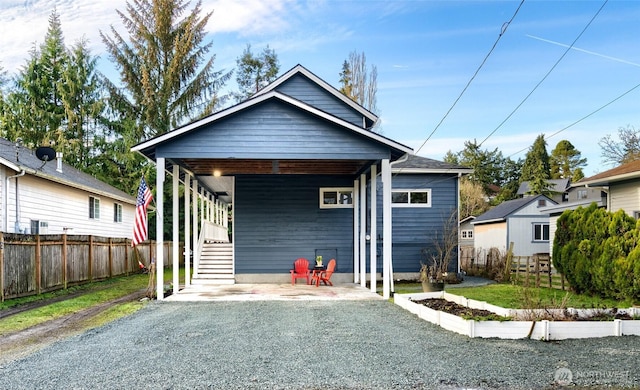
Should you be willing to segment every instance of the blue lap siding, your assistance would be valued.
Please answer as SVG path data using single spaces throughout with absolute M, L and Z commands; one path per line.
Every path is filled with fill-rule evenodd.
M 236 273 L 286 273 L 291 267 L 294 260 L 299 257 L 305 257 L 313 263 L 316 249 L 320 249 L 327 253 L 337 253 L 337 272 L 353 272 L 353 209 L 319 209 L 319 187 L 353 187 L 353 179 L 341 176 L 277 175 L 248 175 L 236 177 L 236 197 L 233 211 L 235 231 L 235 255 Z
M 431 207 L 392 207 L 392 241 L 393 272 L 418 272 L 421 261 L 427 261 L 422 251 L 433 243 L 434 233 L 441 237 L 444 223 L 457 206 L 457 194 L 458 188 L 456 175 L 448 174 L 395 174 L 393 178 L 392 189 L 431 189 Z M 378 182 L 378 211 L 377 217 L 378 223 L 378 233 L 382 234 L 382 218 L 381 214 L 382 206 L 381 186 Z M 450 271 L 457 270 L 457 264 L 454 260 L 450 266 Z M 379 260 L 378 268 L 382 266 Z

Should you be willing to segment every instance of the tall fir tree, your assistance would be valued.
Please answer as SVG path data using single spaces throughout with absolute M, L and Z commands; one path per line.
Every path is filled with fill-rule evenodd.
M 101 36 L 111 59 L 120 73 L 120 83 L 107 81 L 111 99 L 111 108 L 122 118 L 135 118 L 134 136 L 125 138 L 138 142 L 166 132 L 179 125 L 211 113 L 220 106 L 224 99 L 220 94 L 220 90 L 231 76 L 231 72 L 214 71 L 215 55 L 209 54 L 213 42 L 205 43 L 206 27 L 212 13 L 202 14 L 201 0 L 197 2 L 191 11 L 187 13 L 190 2 L 183 0 L 133 0 L 127 2 L 126 12 L 117 11 L 128 33 L 128 37 L 123 36 L 112 26 L 109 34 L 100 31 Z
M 256 55 L 252 53 L 250 45 L 247 45 L 241 57 L 237 58 L 236 63 L 237 63 L 236 80 L 239 88 L 239 92 L 234 94 L 236 101 L 241 101 L 246 99 L 254 94 L 276 79 L 280 68 L 278 57 L 274 50 L 267 47 L 260 53 Z
M 522 182 L 535 180 L 538 177 L 542 177 L 546 179 L 550 179 L 550 167 L 549 156 L 546 149 L 547 144 L 543 133 L 542 135 L 537 136 L 533 144 L 530 148 L 526 155 L 522 170 L 522 174 L 520 180 Z
M 561 140 L 552 151 L 550 157 L 550 171 L 551 179 L 569 179 L 573 182 L 580 180 L 583 176 L 581 168 L 585 166 L 587 162 L 587 159 L 581 157 L 581 152 L 577 150 L 571 142 L 567 140 Z

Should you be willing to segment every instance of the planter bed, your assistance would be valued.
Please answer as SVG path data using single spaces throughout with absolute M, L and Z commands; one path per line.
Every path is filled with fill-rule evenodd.
M 603 321 L 584 320 L 588 317 L 597 314 L 598 310 L 586 309 L 578 309 L 556 310 L 554 314 L 568 313 L 572 318 L 583 318 L 577 321 L 569 320 L 556 321 L 550 320 L 517 320 L 535 314 L 542 314 L 552 312 L 542 310 L 538 311 L 518 309 L 508 309 L 441 291 L 437 292 L 412 294 L 394 294 L 394 301 L 397 305 L 425 320 L 451 331 L 471 337 L 511 339 L 519 339 L 528 338 L 540 340 L 556 340 L 613 336 L 634 335 L 640 336 L 640 320 L 618 319 Z M 506 317 L 504 321 L 487 321 L 467 320 L 459 316 L 442 311 L 433 309 L 414 301 L 440 298 L 469 308 L 485 310 Z M 640 309 L 636 308 L 616 310 L 620 314 L 637 318 L 640 314 Z

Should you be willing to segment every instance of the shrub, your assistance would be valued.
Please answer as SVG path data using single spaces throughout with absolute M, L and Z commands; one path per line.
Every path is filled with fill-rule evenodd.
M 553 261 L 555 268 L 565 276 L 572 287 L 579 293 L 584 292 L 617 299 L 630 297 L 634 300 L 640 300 L 640 283 L 634 276 L 640 272 L 640 252 L 638 248 L 640 223 L 621 210 L 611 213 L 597 207 L 594 203 L 588 207 L 565 211 L 558 219 L 553 248 Z

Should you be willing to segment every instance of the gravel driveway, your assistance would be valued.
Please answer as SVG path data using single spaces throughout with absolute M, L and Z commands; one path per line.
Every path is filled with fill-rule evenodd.
M 264 301 L 187 303 L 183 302 L 153 302 L 134 315 L 55 344 L 20 360 L 0 366 L 0 389 L 382 389 L 557 388 L 557 382 L 579 385 L 640 387 L 640 337 L 629 336 L 555 342 L 470 339 L 441 329 L 384 300 L 362 300 L 358 301 Z

